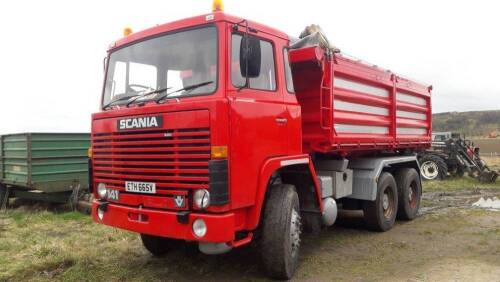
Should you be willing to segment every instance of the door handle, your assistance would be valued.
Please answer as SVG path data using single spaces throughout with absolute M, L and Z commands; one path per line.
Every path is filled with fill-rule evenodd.
M 277 118 L 275 119 L 276 123 L 281 124 L 286 124 L 287 122 L 287 118 Z

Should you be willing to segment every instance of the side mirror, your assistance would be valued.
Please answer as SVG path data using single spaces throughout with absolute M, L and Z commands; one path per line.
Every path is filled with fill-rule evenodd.
M 243 36 L 241 41 L 240 50 L 240 71 L 242 76 L 246 78 L 254 78 L 260 76 L 261 64 L 261 55 L 260 40 L 254 37 L 250 36 Z

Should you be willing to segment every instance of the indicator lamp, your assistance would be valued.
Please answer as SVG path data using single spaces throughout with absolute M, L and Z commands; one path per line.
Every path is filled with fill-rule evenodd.
M 132 28 L 128 27 L 125 27 L 123 30 L 123 36 L 126 37 L 133 33 L 133 32 Z
M 224 9 L 222 0 L 215 0 L 213 1 L 212 12 L 222 12 Z

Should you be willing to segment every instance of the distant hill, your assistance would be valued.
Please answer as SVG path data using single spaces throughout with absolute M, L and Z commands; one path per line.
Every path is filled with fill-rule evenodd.
M 482 111 L 460 112 L 449 112 L 433 114 L 433 131 L 450 131 L 459 132 L 468 136 L 487 137 L 489 133 L 496 130 L 500 135 L 500 110 L 496 110 L 492 111 Z

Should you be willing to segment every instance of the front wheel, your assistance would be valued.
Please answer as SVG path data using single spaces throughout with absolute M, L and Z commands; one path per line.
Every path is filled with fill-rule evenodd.
M 363 206 L 364 218 L 366 226 L 370 229 L 376 231 L 386 231 L 392 228 L 394 224 L 398 207 L 398 200 L 397 185 L 393 175 L 387 172 L 383 172 L 379 178 L 377 186 L 377 193 L 375 201 L 365 201 Z
M 263 264 L 269 276 L 276 279 L 291 279 L 298 265 L 298 261 L 300 245 L 301 225 L 301 220 L 299 206 L 299 198 L 294 186 L 287 184 L 272 186 L 270 193 L 266 202 L 266 206 L 264 210 L 261 243 L 261 252 Z
M 145 234 L 141 234 L 140 236 L 144 247 L 153 255 L 155 256 L 159 256 L 163 255 L 167 253 L 175 247 L 175 245 L 178 245 L 179 241 L 179 240 L 150 235 Z

